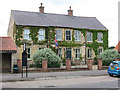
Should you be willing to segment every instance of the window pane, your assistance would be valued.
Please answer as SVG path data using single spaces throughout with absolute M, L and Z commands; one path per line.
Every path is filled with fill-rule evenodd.
M 39 32 L 39 40 L 44 40 L 45 39 L 45 35 L 44 37 L 45 33 L 45 30 L 44 29 L 40 29 Z
M 66 48 L 66 56 L 67 60 L 69 57 L 71 60 L 71 48 Z
M 29 48 L 27 48 L 27 58 L 30 59 L 31 49 Z
M 87 41 L 92 41 L 92 33 L 91 32 L 87 32 Z

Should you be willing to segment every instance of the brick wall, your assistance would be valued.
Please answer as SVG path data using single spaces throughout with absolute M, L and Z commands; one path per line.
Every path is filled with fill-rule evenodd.
M 68 59 L 66 61 L 66 68 L 69 72 L 71 69 L 71 61 L 72 60 Z
M 48 60 L 44 59 L 42 61 L 42 68 L 43 72 L 46 72 L 47 70 L 47 61 Z
M 87 65 L 89 70 L 92 70 L 92 67 L 93 59 L 87 59 Z
M 102 70 L 102 59 L 100 58 L 98 58 L 98 70 Z

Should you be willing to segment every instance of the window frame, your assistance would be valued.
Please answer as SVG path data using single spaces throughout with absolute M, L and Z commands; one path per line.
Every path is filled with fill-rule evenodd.
M 66 55 L 65 58 L 67 59 L 71 59 L 72 61 L 72 48 L 66 48 L 65 51 Z M 66 53 L 67 49 L 70 49 L 71 51 L 71 58 L 67 58 L 67 51 Z
M 72 41 L 72 30 L 66 29 L 65 32 L 65 41 Z M 70 33 L 71 35 L 70 34 L 71 40 L 66 40 L 66 31 L 70 31 Z
M 79 58 L 76 58 L 76 54 L 78 55 L 78 54 L 81 55 L 81 48 L 77 48 L 75 48 L 75 60 L 80 60 L 80 56 Z M 80 51 L 80 53 L 77 52 L 77 54 L 76 51 L 77 50 L 79 49 Z
M 57 52 L 57 56 L 59 56 L 61 59 L 63 54 L 62 52 L 63 51 L 63 48 L 57 48 L 57 50 L 58 50 Z M 58 53 L 59 50 L 58 49 L 61 49 L 61 53 Z M 61 54 L 61 55 L 60 54 Z M 60 55 L 60 56 L 59 55 Z
M 102 50 L 101 54 L 103 51 L 103 48 L 98 48 L 98 55 L 101 55 L 99 53 L 99 49 L 102 49 Z
M 63 41 L 63 36 L 62 38 L 63 34 L 63 30 L 61 29 L 55 29 L 55 31 L 58 31 L 56 30 L 61 31 L 61 38 L 62 39 L 57 39 L 57 35 L 59 35 L 60 37 L 60 34 L 57 34 L 56 32 L 56 37 L 57 41 Z
M 81 42 L 81 31 L 75 30 L 74 33 L 74 37 L 76 42 Z M 80 36 L 79 34 L 79 40 L 76 40 L 76 36 L 75 32 L 79 32 Z M 78 38 L 78 35 L 77 36 Z
M 87 42 L 93 42 L 93 33 L 91 32 L 87 32 Z M 91 41 L 88 41 L 88 33 L 91 33 Z
M 44 28 L 40 28 L 38 32 L 38 41 L 43 41 L 45 40 L 45 29 Z M 39 37 L 39 36 L 43 36 L 43 35 L 41 35 L 39 31 L 44 31 L 44 36 L 44 40 L 40 40 Z
M 31 48 L 26 48 L 27 50 L 27 60 L 31 60 Z M 30 58 L 28 58 L 28 53 L 28 49 L 30 49 L 30 53 L 29 54 L 30 54 Z
M 103 43 L 103 33 L 102 32 L 98 32 L 97 35 L 97 42 L 102 43 Z M 98 34 L 100 34 L 101 40 L 102 41 L 98 41 L 98 37 L 99 39 Z M 102 36 L 102 37 L 101 38 L 101 36 Z
M 30 41 L 31 40 L 30 35 L 30 29 L 28 28 L 24 28 L 24 30 L 23 39 L 26 40 Z M 25 34 L 25 30 L 29 30 L 29 34 Z M 26 39 L 25 36 L 26 35 L 30 36 Z M 28 40 L 28 38 L 29 38 L 29 39 Z
M 87 48 L 87 57 L 88 59 L 93 58 L 93 49 L 88 47 Z M 88 57 L 88 49 L 91 49 L 91 57 Z M 90 55 L 89 54 L 89 56 L 90 56 Z

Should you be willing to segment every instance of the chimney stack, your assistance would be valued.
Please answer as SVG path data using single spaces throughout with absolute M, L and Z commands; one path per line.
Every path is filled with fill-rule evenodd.
M 40 8 L 39 6 L 39 11 L 40 13 L 44 13 L 44 7 L 42 6 L 42 2 Z
M 68 14 L 69 16 L 73 16 L 73 10 L 71 10 L 71 5 L 69 11 L 68 9 Z

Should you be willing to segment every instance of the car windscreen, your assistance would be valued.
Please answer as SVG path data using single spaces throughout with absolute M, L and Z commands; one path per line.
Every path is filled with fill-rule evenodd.
M 111 62 L 110 67 L 119 67 L 118 63 L 112 63 Z

